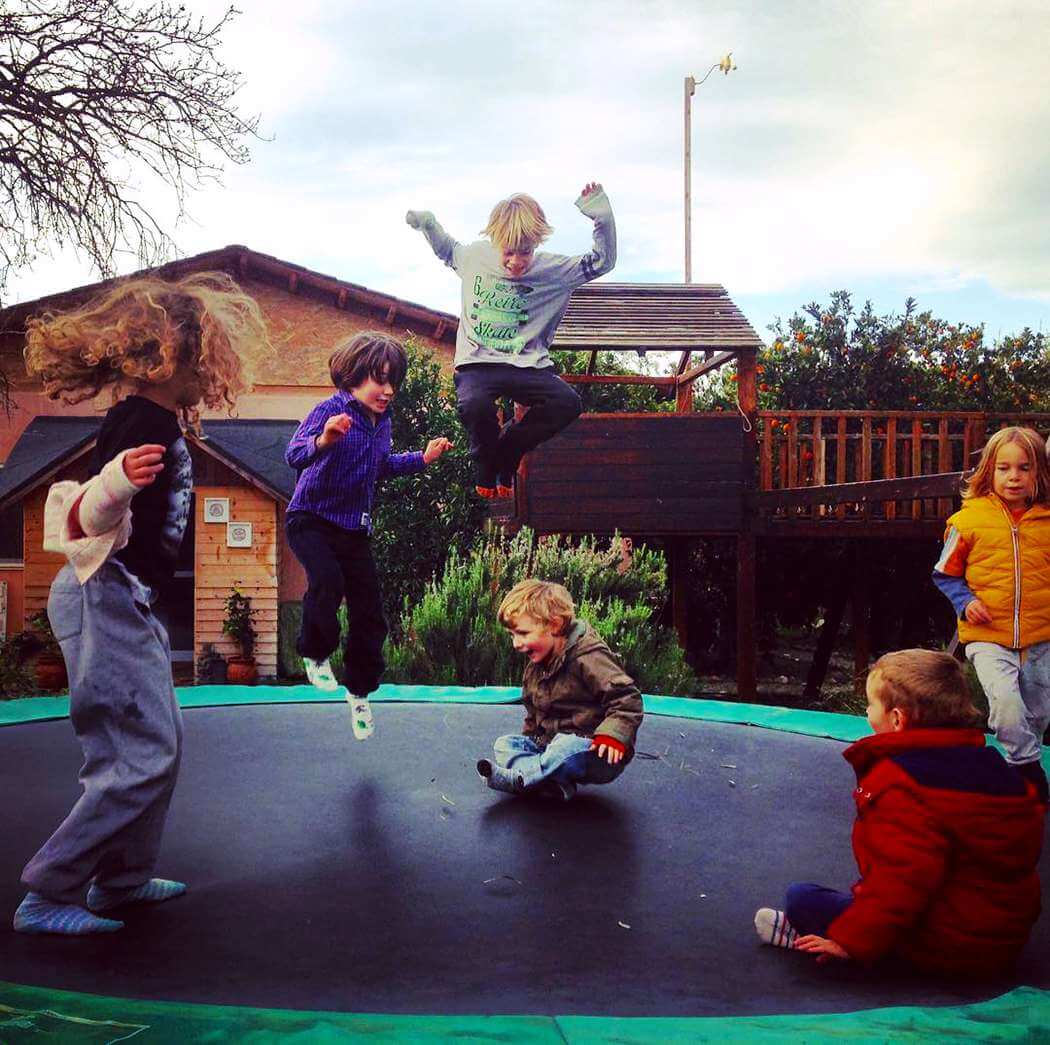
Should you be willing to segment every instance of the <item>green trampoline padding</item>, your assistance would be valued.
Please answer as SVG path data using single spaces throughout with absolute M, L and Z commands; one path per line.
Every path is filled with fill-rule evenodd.
M 646 694 L 644 700 L 645 712 L 651 714 L 746 725 L 848 742 L 857 740 L 869 734 L 870 728 L 865 718 L 858 716 L 716 700 L 652 695 Z M 176 688 L 180 704 L 183 708 L 275 703 L 318 703 L 344 700 L 343 690 L 328 695 L 308 685 L 280 686 L 263 685 L 255 686 L 204 685 Z M 516 703 L 520 700 L 520 687 L 498 686 L 476 687 L 383 684 L 370 699 L 379 702 L 420 702 L 478 704 Z M 68 697 L 30 697 L 0 702 L 0 726 L 68 717 Z M 1044 747 L 1042 763 L 1050 773 L 1050 748 Z
M 578 1045 L 663 1043 L 796 1041 L 877 1043 L 910 1041 L 1045 1042 L 1050 1031 L 1050 992 L 1021 987 L 986 1002 L 947 1008 L 895 1007 L 840 1014 L 737 1017 L 647 1018 L 352 1014 L 156 1002 L 123 999 L 0 983 L 0 1040 L 9 1045 L 50 1040 L 77 1045 L 99 1045 L 138 1039 L 151 1045 L 234 1041 L 254 1044 L 300 1042 L 312 1045 L 358 1040 L 380 1043 L 490 1042 L 523 1045 Z

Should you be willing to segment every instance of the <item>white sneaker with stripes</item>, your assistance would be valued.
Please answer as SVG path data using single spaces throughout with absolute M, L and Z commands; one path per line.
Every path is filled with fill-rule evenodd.
M 769 945 L 788 949 L 793 948 L 798 935 L 797 931 L 792 927 L 783 911 L 767 908 L 761 908 L 755 913 L 754 923 L 757 934 L 762 942 Z

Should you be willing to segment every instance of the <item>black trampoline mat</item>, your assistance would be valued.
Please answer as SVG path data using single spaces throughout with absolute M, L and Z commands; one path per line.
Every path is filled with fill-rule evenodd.
M 850 848 L 853 777 L 838 742 L 743 726 L 647 715 L 633 764 L 610 786 L 588 788 L 567 805 L 513 799 L 488 790 L 473 769 L 496 735 L 520 730 L 520 706 L 376 704 L 377 736 L 355 743 L 345 705 L 328 703 L 187 709 L 184 758 L 156 874 L 188 882 L 187 896 L 155 907 L 126 909 L 126 928 L 117 934 L 75 939 L 14 934 L 9 920 L 24 892 L 18 881 L 22 866 L 65 815 L 78 793 L 79 751 L 67 720 L 0 728 L 0 980 L 129 998 L 347 1012 L 644 1016 L 690 1016 L 838 1012 L 888 1005 L 952 1005 L 988 999 L 1021 984 L 1050 990 L 1050 923 L 1041 918 L 1013 979 L 975 984 L 932 981 L 907 971 L 867 971 L 846 964 L 818 967 L 807 957 L 759 946 L 751 924 L 756 907 L 780 905 L 787 883 L 807 880 L 847 889 L 856 874 Z

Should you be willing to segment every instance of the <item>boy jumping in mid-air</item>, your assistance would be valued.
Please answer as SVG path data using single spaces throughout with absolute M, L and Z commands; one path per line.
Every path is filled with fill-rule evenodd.
M 299 426 L 286 449 L 286 462 L 300 473 L 285 517 L 289 544 L 306 571 L 309 584 L 303 602 L 303 620 L 297 648 L 303 658 L 309 682 L 322 690 L 333 691 L 339 688 L 328 659 L 339 643 L 338 609 L 345 596 L 347 602 L 348 630 L 344 653 L 343 671 L 355 739 L 366 740 L 375 730 L 368 697 L 378 686 L 384 663 L 382 652 L 388 628 L 383 615 L 379 581 L 371 549 L 372 511 L 377 481 L 387 476 L 401 476 L 423 470 L 452 446 L 447 437 L 432 438 L 423 451 L 391 453 L 391 422 L 387 411 L 407 372 L 407 355 L 399 341 L 380 332 L 366 331 L 353 336 L 330 356 L 329 367 L 335 393 L 317 405 Z
M 577 392 L 555 375 L 548 349 L 574 289 L 612 270 L 616 255 L 615 224 L 609 202 L 600 184 L 588 183 L 575 205 L 595 223 L 592 252 L 572 257 L 535 251 L 553 232 L 536 200 L 520 193 L 496 204 L 483 234 L 490 237 L 465 246 L 452 239 L 429 211 L 408 211 L 407 223 L 423 232 L 437 256 L 458 273 L 462 281 L 461 312 L 454 365 L 459 414 L 469 434 L 478 494 L 485 498 L 512 496 L 514 478 L 522 456 L 569 425 L 580 414 L 581 406 Z M 500 426 L 495 401 L 506 396 L 530 408 L 522 418 Z
M 510 591 L 497 610 L 500 622 L 511 633 L 515 650 L 528 657 L 521 689 L 526 718 L 521 735 L 504 735 L 494 741 L 494 761 L 483 759 L 476 764 L 479 773 L 492 789 L 515 793 L 529 793 L 565 800 L 573 798 L 579 784 L 605 784 L 619 776 L 632 758 L 635 737 L 644 713 L 639 690 L 605 643 L 587 622 L 575 619 L 573 601 L 567 590 L 559 584 L 532 579 L 521 582 Z

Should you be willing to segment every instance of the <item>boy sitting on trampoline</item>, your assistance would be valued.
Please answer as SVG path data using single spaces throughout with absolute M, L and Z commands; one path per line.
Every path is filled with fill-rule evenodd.
M 929 972 L 968 975 L 997 974 L 1009 969 L 1023 947 L 1040 912 L 1040 882 L 1037 871 L 1045 811 L 1034 783 L 1017 774 L 974 726 L 977 718 L 962 665 L 946 653 L 914 649 L 887 654 L 877 661 L 867 679 L 868 718 L 875 734 L 851 745 L 843 754 L 857 772 L 857 818 L 853 831 L 853 849 L 861 875 L 850 894 L 808 883 L 789 886 L 783 911 L 764 908 L 755 913 L 755 928 L 764 943 L 813 954 L 819 963 L 834 958 L 870 962 L 893 955 Z
M 521 688 L 526 717 L 521 734 L 501 736 L 494 741 L 494 760 L 479 759 L 476 769 L 494 790 L 570 800 L 580 784 L 607 784 L 620 775 L 633 756 L 634 740 L 644 712 L 640 692 L 607 646 L 587 622 L 575 619 L 573 599 L 562 585 L 530 578 L 514 586 L 498 608 L 498 620 L 511 633 L 514 649 L 528 657 Z
M 447 234 L 429 211 L 408 211 L 406 222 L 423 232 L 436 255 L 459 275 L 463 285 L 454 365 L 458 412 L 469 434 L 478 495 L 485 498 L 512 496 L 515 473 L 524 455 L 568 426 L 581 412 L 579 395 L 554 373 L 548 349 L 575 288 L 612 270 L 616 256 L 615 224 L 609 201 L 600 184 L 588 183 L 575 203 L 583 214 L 594 221 L 593 249 L 588 254 L 570 257 L 535 250 L 553 231 L 537 201 L 521 193 L 497 203 L 483 232 L 489 239 L 463 246 Z M 529 408 L 524 417 L 499 427 L 495 400 L 510 397 Z

